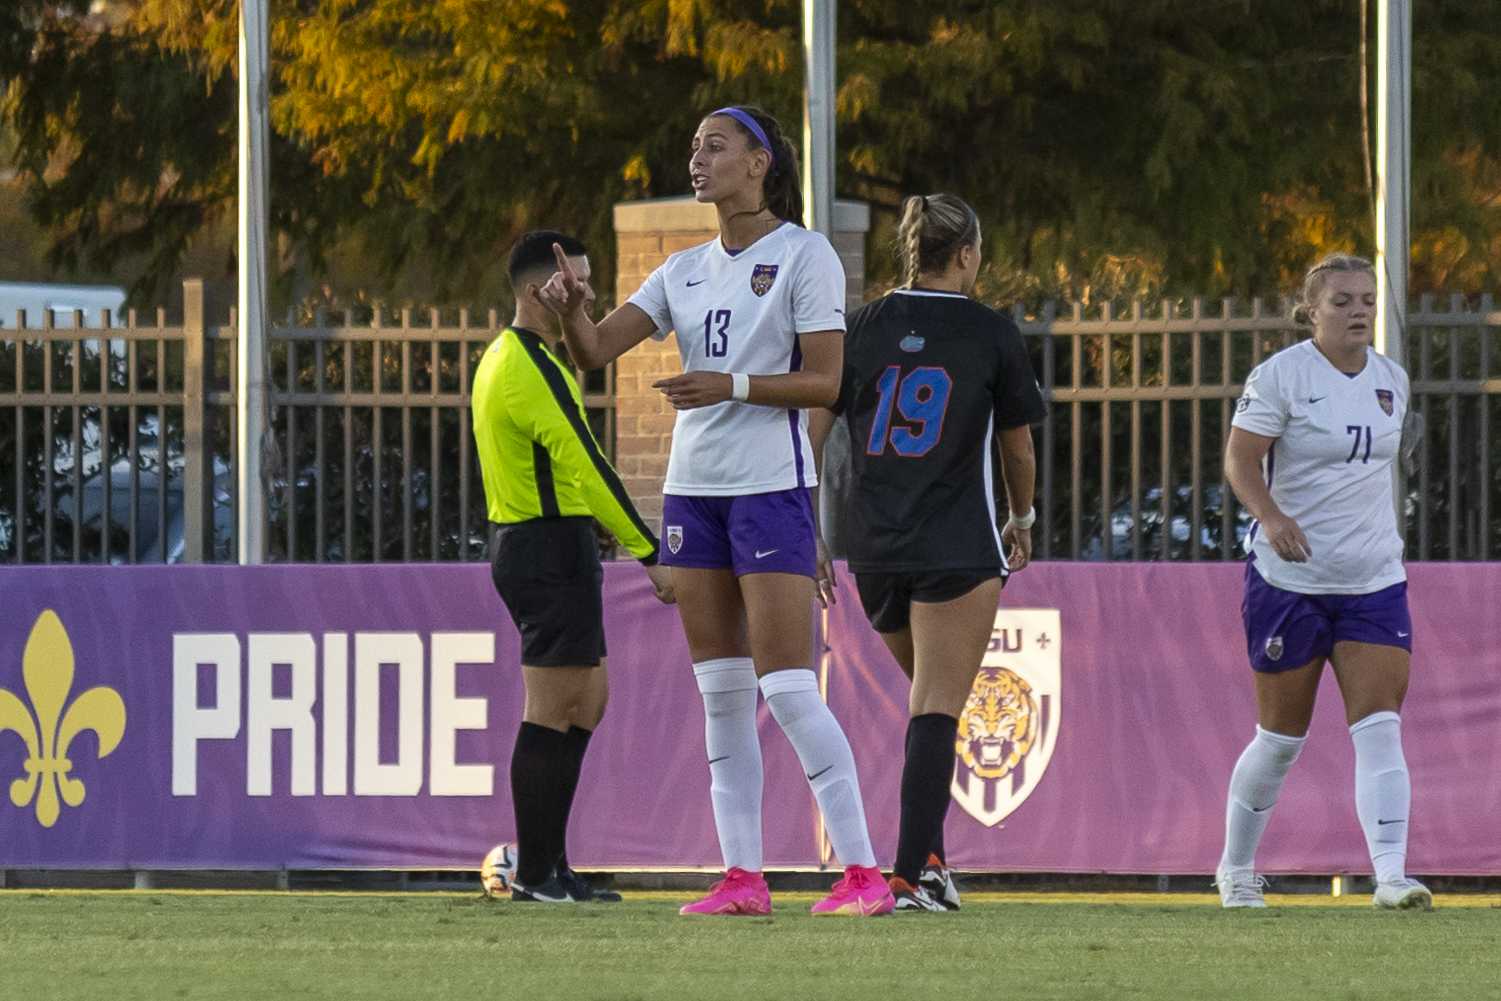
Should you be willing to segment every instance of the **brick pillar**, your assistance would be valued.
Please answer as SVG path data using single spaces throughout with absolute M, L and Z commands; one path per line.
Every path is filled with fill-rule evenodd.
M 663 375 L 681 371 L 681 359 L 673 335 L 662 341 L 647 340 L 615 361 L 616 425 L 616 465 L 631 496 L 649 525 L 660 525 L 661 497 L 675 414 L 651 383 Z M 717 238 L 715 207 L 685 197 L 618 203 L 614 208 L 614 224 L 617 235 L 617 279 L 615 301 L 623 304 L 670 254 Z M 836 201 L 834 217 L 836 231 L 831 241 L 843 262 L 847 278 L 847 308 L 852 309 L 863 302 L 865 267 L 865 238 L 869 228 L 869 208 L 864 202 Z

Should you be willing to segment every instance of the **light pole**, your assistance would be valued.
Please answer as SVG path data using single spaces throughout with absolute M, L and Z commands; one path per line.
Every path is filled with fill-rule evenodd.
M 257 564 L 265 562 L 266 493 L 262 480 L 262 437 L 268 425 L 266 363 L 266 251 L 268 175 L 268 25 L 266 0 L 241 0 L 239 43 L 238 263 L 236 400 L 237 428 L 238 563 Z

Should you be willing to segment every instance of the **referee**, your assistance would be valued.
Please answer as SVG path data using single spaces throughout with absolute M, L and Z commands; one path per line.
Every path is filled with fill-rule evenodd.
M 513 900 L 559 903 L 584 900 L 620 900 L 619 895 L 594 890 L 568 867 L 565 848 L 567 821 L 589 739 L 603 716 L 607 696 L 601 567 L 592 521 L 597 518 L 646 569 L 660 601 L 674 601 L 666 568 L 657 566 L 658 540 L 642 520 L 587 425 L 580 390 L 571 372 L 554 354 L 560 339 L 554 316 L 538 301 L 537 290 L 555 268 L 553 244 L 558 243 L 587 287 L 590 266 L 582 242 L 551 230 L 523 234 L 510 251 L 507 271 L 516 302 L 514 321 L 488 347 L 477 369 L 472 392 L 472 418 L 492 531 L 490 550 L 493 581 L 521 636 L 525 707 L 512 758 L 510 774 L 517 834 L 517 868 L 510 882 Z

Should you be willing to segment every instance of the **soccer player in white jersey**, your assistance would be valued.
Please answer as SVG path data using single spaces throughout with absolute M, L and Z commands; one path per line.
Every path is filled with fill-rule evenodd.
M 1331 662 L 1342 694 L 1356 756 L 1355 801 L 1376 877 L 1376 907 L 1429 910 L 1432 893 L 1405 873 L 1411 789 L 1401 741 L 1399 712 L 1408 685 L 1412 630 L 1391 481 L 1409 401 L 1409 379 L 1401 366 L 1371 349 L 1376 297 L 1374 271 L 1365 259 L 1333 254 L 1307 272 L 1294 319 L 1313 326 L 1313 337 L 1279 352 L 1253 370 L 1237 405 L 1225 454 L 1225 476 L 1254 518 L 1242 608 L 1259 709 L 1256 733 L 1234 767 L 1229 787 L 1225 847 L 1216 878 L 1224 907 L 1265 907 L 1253 856 L 1288 771 L 1306 740 L 1322 667 Z
M 762 757 L 755 723 L 758 689 L 800 759 L 845 875 L 812 913 L 869 915 L 890 912 L 895 901 L 875 864 L 853 757 L 846 736 L 820 695 L 811 646 L 813 600 L 827 601 L 828 578 L 820 577 L 810 489 L 817 483 L 804 408 L 829 406 L 839 393 L 843 356 L 845 275 L 828 239 L 801 226 L 802 204 L 795 153 L 774 118 L 756 108 L 736 106 L 716 110 L 702 119 L 692 140 L 689 172 L 696 199 L 717 207 L 719 237 L 669 257 L 630 299 L 596 326 L 583 309 L 583 290 L 560 249 L 557 270 L 540 295 L 560 317 L 571 356 L 586 369 L 602 366 L 649 336 L 676 331 L 685 372 L 655 383 L 678 412 L 664 491 L 662 564 L 669 566 L 704 708 L 712 804 L 727 875 L 702 899 L 682 907 L 683 914 L 767 914 L 770 893 L 762 873 Z

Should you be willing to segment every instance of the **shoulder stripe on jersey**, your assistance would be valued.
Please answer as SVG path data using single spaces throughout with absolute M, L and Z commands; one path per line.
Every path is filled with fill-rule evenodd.
M 534 476 L 537 489 L 541 517 L 552 518 L 558 517 L 560 513 L 553 476 L 551 457 L 544 446 L 534 441 L 532 445 Z
M 891 290 L 893 294 L 898 294 L 922 297 L 932 297 L 949 298 L 968 299 L 969 297 L 961 293 L 936 290 L 899 288 Z
M 601 453 L 593 436 L 580 414 L 561 372 L 539 340 L 535 342 L 522 338 L 521 342 L 538 370 L 590 459 L 595 469 L 633 525 L 645 539 L 655 540 L 655 536 L 642 520 L 614 469 Z

